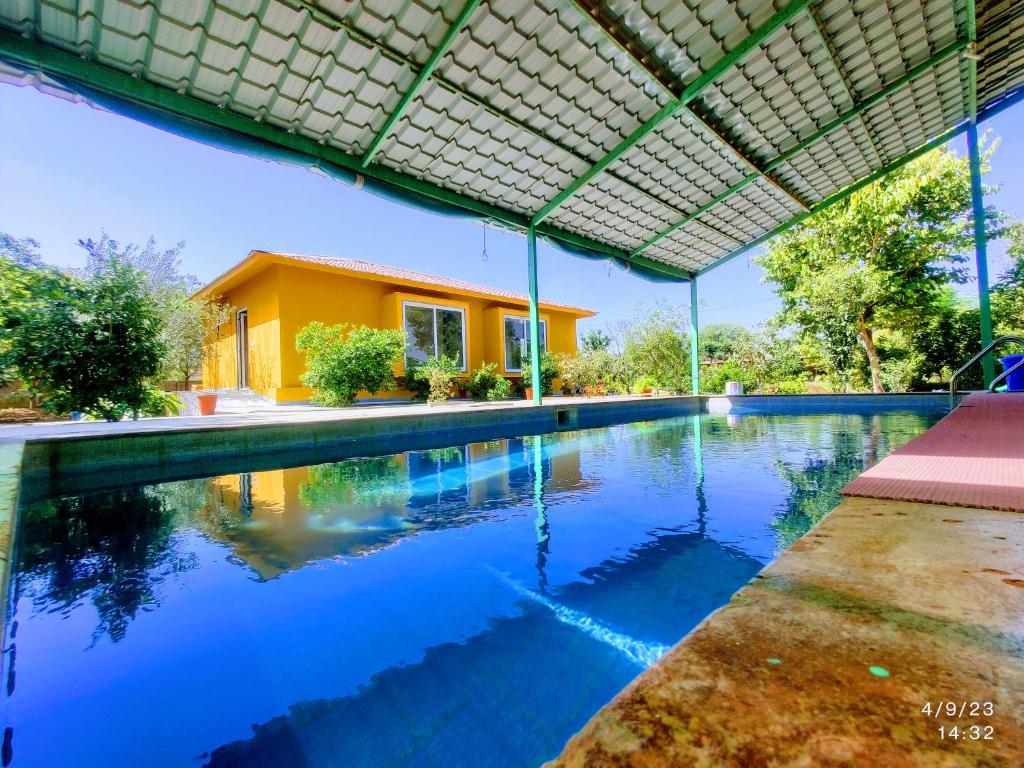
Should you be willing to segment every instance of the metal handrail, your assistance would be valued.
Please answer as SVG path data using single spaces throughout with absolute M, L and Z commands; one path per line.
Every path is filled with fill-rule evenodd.
M 1009 335 L 1000 337 L 992 341 L 953 374 L 950 381 L 950 400 L 951 408 L 955 403 L 955 399 L 957 391 L 956 386 L 957 379 L 972 366 L 985 356 L 990 353 L 998 346 L 1007 342 L 1013 342 L 1024 346 L 1024 338 Z M 993 381 L 993 386 L 1007 376 L 1010 372 L 1014 371 L 1024 363 L 1024 359 L 1010 369 L 1002 374 Z
M 994 392 L 998 384 L 1007 379 L 1013 373 L 1019 369 L 1024 368 L 1024 357 L 1021 360 L 995 377 L 989 387 L 989 392 Z

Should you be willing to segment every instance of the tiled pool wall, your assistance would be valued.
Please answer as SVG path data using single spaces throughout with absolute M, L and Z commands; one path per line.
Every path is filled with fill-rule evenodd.
M 332 419 L 317 422 L 263 423 L 86 436 L 26 441 L 20 470 L 21 498 L 30 500 L 48 496 L 74 494 L 138 483 L 162 482 L 204 475 L 289 467 L 347 458 L 444 447 L 454 444 L 545 433 L 696 414 L 782 414 L 873 413 L 903 410 L 938 410 L 950 407 L 947 393 L 924 394 L 769 396 L 690 396 L 559 402 L 559 398 L 552 398 L 537 408 L 468 408 L 456 411 L 431 412 L 421 409 L 409 414 L 376 415 L 369 409 L 365 418 Z

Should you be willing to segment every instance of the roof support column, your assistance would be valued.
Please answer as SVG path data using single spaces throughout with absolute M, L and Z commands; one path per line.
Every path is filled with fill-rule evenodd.
M 542 402 L 541 377 L 541 358 L 540 325 L 538 297 L 537 256 L 537 240 L 535 227 L 530 226 L 527 231 L 528 271 L 529 289 L 529 341 L 531 381 L 527 384 L 532 387 L 533 403 L 539 406 Z
M 699 374 L 700 370 L 699 349 L 698 309 L 697 278 L 694 274 L 690 280 L 690 357 L 691 391 L 692 395 L 699 395 L 700 389 Z
M 981 162 L 977 123 L 972 119 L 967 132 L 970 167 L 976 267 L 978 284 L 981 339 L 982 348 L 991 343 L 993 336 L 989 289 L 989 280 L 987 256 L 987 239 L 984 203 L 981 179 Z M 991 352 L 982 359 L 984 386 L 988 387 L 994 377 L 994 360 Z

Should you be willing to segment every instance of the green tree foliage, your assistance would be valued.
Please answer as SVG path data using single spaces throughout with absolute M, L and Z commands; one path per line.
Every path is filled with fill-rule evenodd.
M 120 419 L 126 412 L 143 410 L 153 399 L 148 380 L 159 372 L 164 350 L 160 337 L 162 328 L 161 317 L 145 288 L 143 276 L 131 266 L 112 262 L 107 269 L 84 279 L 65 276 L 59 280 L 60 295 L 30 302 L 12 318 L 9 353 L 9 361 L 32 394 L 41 397 L 44 407 L 58 413 L 81 411 L 112 421 Z
M 471 398 L 477 401 L 492 401 L 509 399 L 512 395 L 512 387 L 511 382 L 497 374 L 497 364 L 484 362 L 480 367 L 472 372 L 467 383 L 467 390 Z
M 610 347 L 613 340 L 608 334 L 601 330 L 597 329 L 591 329 L 580 338 L 580 349 L 584 351 L 607 351 Z
M 60 271 L 44 264 L 39 253 L 39 243 L 29 238 L 16 238 L 0 231 L 0 385 L 6 385 L 19 377 L 11 356 L 12 340 L 16 335 L 25 315 L 35 306 L 63 299 L 71 280 Z
M 748 350 L 752 342 L 753 333 L 745 327 L 729 323 L 715 323 L 701 327 L 699 335 L 699 351 L 702 362 L 711 361 L 722 361 L 737 357 Z
M 296 336 L 296 350 L 306 354 L 306 371 L 302 377 L 303 384 L 313 389 L 313 401 L 326 406 L 353 405 L 359 392 L 364 389 L 371 394 L 395 387 L 394 367 L 402 361 L 405 348 L 402 332 L 395 329 L 381 330 L 362 326 L 354 328 L 346 324 L 328 326 L 320 322 L 313 322 L 301 329 Z
M 439 357 L 431 357 L 414 369 L 414 377 L 426 383 L 427 391 L 427 402 L 431 404 L 443 402 L 449 399 L 452 394 L 452 389 L 459 375 L 460 367 L 456 360 L 443 355 Z
M 103 231 L 98 240 L 84 239 L 77 242 L 86 252 L 86 267 L 79 273 L 86 277 L 102 274 L 112 264 L 127 264 L 143 274 L 146 290 L 152 298 L 163 321 L 161 339 L 165 350 L 160 376 L 179 381 L 189 381 L 200 373 L 205 356 L 210 349 L 204 343 L 210 332 L 229 317 L 231 308 L 211 298 L 190 298 L 202 284 L 196 276 L 182 271 L 180 261 L 185 242 L 180 242 L 170 248 L 160 250 L 152 237 L 143 245 L 131 243 L 123 245 Z
M 1009 229 L 1009 246 L 1006 254 L 1011 260 L 1011 264 L 993 287 L 992 298 L 993 317 L 999 334 L 1024 335 L 1024 222 L 1020 222 Z
M 782 320 L 796 324 L 802 333 L 816 339 L 832 372 L 847 380 L 856 361 L 855 346 L 859 341 L 867 358 L 874 392 L 883 391 L 882 366 L 876 340 L 879 332 L 914 329 L 931 313 L 945 286 L 965 279 L 962 254 L 971 243 L 969 171 L 967 161 L 946 150 L 936 150 L 910 163 L 773 240 L 759 260 L 783 302 Z M 988 224 L 993 236 L 999 233 L 1000 215 L 990 210 Z
M 547 396 L 553 393 L 555 379 L 559 377 L 559 370 L 558 363 L 554 356 L 547 352 L 540 354 L 540 374 L 542 395 Z M 530 387 L 532 380 L 532 364 L 528 358 L 523 364 L 521 372 L 523 387 Z
M 631 387 L 635 378 L 640 375 L 646 375 L 656 380 L 659 388 L 679 392 L 688 391 L 690 387 L 689 362 L 689 322 L 678 309 L 658 305 L 651 311 L 642 313 L 638 321 L 627 328 L 624 335 L 624 363 L 628 379 L 627 384 Z

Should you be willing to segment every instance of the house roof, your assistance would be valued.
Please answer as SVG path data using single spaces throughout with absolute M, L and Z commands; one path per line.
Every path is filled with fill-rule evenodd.
M 503 303 L 528 306 L 529 298 L 524 294 L 447 277 L 433 275 L 393 266 L 346 258 L 275 251 L 253 250 L 248 256 L 199 290 L 196 295 L 215 295 L 225 292 L 272 264 L 280 263 L 309 268 L 320 269 L 382 282 L 438 292 L 450 292 L 490 299 Z M 591 310 L 567 304 L 541 299 L 539 303 L 542 308 L 564 311 L 582 317 L 593 317 L 596 313 Z
M 349 184 L 437 211 L 533 231 L 563 248 L 616 260 L 640 273 L 682 280 L 712 267 L 818 211 L 966 128 L 975 113 L 982 120 L 1024 96 L 1024 3 L 1019 0 L 748 0 L 619 2 L 611 0 L 361 0 L 266 0 L 259 2 L 160 3 L 153 0 L 95 3 L 41 0 L 0 3 L 0 80 L 78 98 L 211 144 L 315 169 Z

